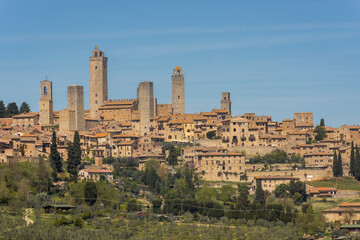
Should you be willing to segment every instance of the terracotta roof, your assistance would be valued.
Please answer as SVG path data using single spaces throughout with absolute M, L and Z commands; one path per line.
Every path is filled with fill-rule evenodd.
M 35 112 L 30 112 L 28 113 L 24 113 L 17 115 L 13 116 L 13 118 L 24 118 L 33 117 L 37 115 L 39 115 L 39 113 Z
M 131 145 L 135 143 L 135 141 L 133 140 L 127 140 L 125 141 L 121 141 L 117 142 L 117 145 Z
M 360 202 L 355 202 L 351 203 L 343 203 L 338 206 L 340 207 L 360 207 Z
M 112 133 L 99 133 L 95 135 L 94 136 L 94 137 L 99 138 L 108 136 Z

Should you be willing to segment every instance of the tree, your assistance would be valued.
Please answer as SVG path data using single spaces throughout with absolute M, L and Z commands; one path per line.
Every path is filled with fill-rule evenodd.
M 355 155 L 354 144 L 352 141 L 351 145 L 351 149 L 350 162 L 350 173 L 353 177 L 354 175 L 354 167 Z
M 62 171 L 62 160 L 59 153 L 57 149 L 57 140 L 56 133 L 53 129 L 52 140 L 50 150 L 49 161 L 50 159 L 51 166 L 53 170 L 53 177 L 55 181 L 57 178 L 57 173 L 61 173 Z
M 359 181 L 360 179 L 360 155 L 358 146 L 356 144 L 356 148 L 354 161 L 354 175 L 357 181 Z
M 333 160 L 333 177 L 337 177 L 338 173 L 338 160 L 337 156 L 336 151 L 334 151 Z
M 169 155 L 167 159 L 167 163 L 173 167 L 173 169 L 176 164 L 177 166 L 177 161 L 178 155 L 174 146 L 175 145 L 171 145 L 169 151 Z
M 209 187 L 206 185 L 205 185 L 197 191 L 195 195 L 195 199 L 202 202 L 208 202 L 216 200 L 216 193 L 214 189 Z
M 215 138 L 216 134 L 216 131 L 211 131 L 206 134 L 206 135 L 208 139 L 212 139 Z
M 325 125 L 325 123 L 324 118 L 321 118 L 320 122 L 320 126 L 324 127 Z
M 337 160 L 338 162 L 338 167 L 337 165 L 338 170 L 337 171 L 338 177 L 342 177 L 343 175 L 342 160 L 340 151 L 339 151 Z
M 220 189 L 220 199 L 225 202 L 226 202 L 230 201 L 231 197 L 236 193 L 236 190 L 230 185 L 222 185 L 222 187 Z
M 0 118 L 4 118 L 7 117 L 7 111 L 5 106 L 3 102 L 4 101 L 0 101 Z
M 41 156 L 39 157 L 38 172 L 38 184 L 37 188 L 38 192 L 48 192 L 50 191 L 51 183 L 51 178 L 47 168 L 46 169 L 45 163 L 43 158 L 45 157 Z
M 301 194 L 302 198 L 302 201 L 305 202 L 306 200 L 306 186 L 304 182 L 291 180 L 288 186 L 289 194 L 290 192 L 290 197 L 292 197 L 297 193 Z
M 274 192 L 275 193 L 275 197 L 280 198 L 284 198 L 289 196 L 288 189 L 288 185 L 287 185 L 283 183 L 276 187 L 276 188 Z
M 78 170 L 78 166 L 80 165 L 81 161 L 81 154 L 80 139 L 78 131 L 75 131 L 73 142 L 74 143 L 69 143 L 68 148 L 68 154 L 67 167 L 68 171 L 71 175 L 72 180 L 75 181 L 77 180 Z
M 21 114 L 22 113 L 27 113 L 31 111 L 29 104 L 25 102 L 23 102 L 20 107 L 19 113 Z
M 7 117 L 12 117 L 13 115 L 17 115 L 19 112 L 17 104 L 14 102 L 10 103 L 7 106 Z
M 95 182 L 91 181 L 87 181 L 85 184 L 84 189 L 84 194 L 85 202 L 92 206 L 93 205 L 94 205 L 97 200 L 97 188 Z
M 240 209 L 248 209 L 250 205 L 249 196 L 249 188 L 247 184 L 243 183 L 239 183 L 238 186 L 238 193 L 239 195 L 237 199 L 237 204 L 238 204 Z
M 261 181 L 262 180 L 257 180 L 256 184 L 256 188 L 255 195 L 254 203 L 257 203 L 261 205 L 262 206 L 266 205 L 265 204 L 266 199 L 265 198 L 265 194 L 262 188 Z
M 315 137 L 316 141 L 320 141 L 326 138 L 327 136 L 325 127 L 321 126 L 316 126 L 314 131 L 315 135 Z

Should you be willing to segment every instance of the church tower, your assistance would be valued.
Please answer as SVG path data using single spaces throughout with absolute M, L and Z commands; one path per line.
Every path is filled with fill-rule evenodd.
M 104 102 L 108 100 L 108 95 L 107 72 L 107 63 L 108 59 L 104 56 L 104 52 L 99 50 L 98 49 L 97 45 L 96 45 L 91 57 L 89 57 L 90 67 L 90 118 L 98 118 L 99 114 L 98 111 L 99 107 L 101 107 Z
M 185 114 L 185 93 L 184 80 L 183 69 L 178 66 L 174 69 L 172 79 L 172 100 L 173 114 Z
M 226 110 L 227 110 L 230 115 L 231 115 L 231 103 L 232 103 L 230 99 L 230 92 L 222 92 L 221 109 Z
M 39 109 L 39 121 L 40 125 L 46 125 L 53 124 L 53 108 L 52 89 L 52 83 L 51 81 L 43 80 L 45 81 L 41 81 L 41 95 Z

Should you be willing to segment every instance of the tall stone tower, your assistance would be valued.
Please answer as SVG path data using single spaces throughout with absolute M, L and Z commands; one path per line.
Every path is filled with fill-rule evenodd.
M 75 113 L 75 130 L 77 130 L 81 131 L 85 130 L 84 108 L 84 87 L 79 85 L 70 85 L 72 86 L 68 86 L 68 90 L 67 101 L 68 109 L 73 110 Z
M 231 113 L 231 103 L 232 103 L 230 99 L 230 92 L 222 92 L 221 109 L 226 110 L 227 110 L 230 115 Z
M 137 89 L 137 95 L 139 103 L 138 105 L 138 109 L 140 113 L 140 135 L 142 136 L 147 135 L 151 132 L 150 126 L 151 128 L 150 120 L 154 115 L 154 107 L 153 86 L 153 82 L 151 82 L 146 81 L 140 83 L 138 88 Z
M 173 114 L 184 114 L 185 112 L 185 94 L 184 77 L 182 68 L 178 66 L 174 69 L 172 79 L 172 100 Z
M 53 124 L 53 108 L 52 89 L 52 83 L 51 81 L 43 80 L 45 81 L 41 81 L 41 95 L 39 109 L 39 113 L 40 117 L 39 121 L 40 125 L 46 125 Z
M 104 52 L 99 50 L 98 49 L 97 45 L 96 45 L 91 57 L 89 57 L 90 67 L 90 118 L 98 118 L 99 114 L 98 111 L 99 107 L 101 107 L 104 102 L 108 100 L 108 95 L 107 72 L 107 63 L 108 59 L 104 56 Z

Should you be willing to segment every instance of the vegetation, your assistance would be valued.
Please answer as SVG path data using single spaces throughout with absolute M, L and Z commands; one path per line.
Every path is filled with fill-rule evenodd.
M 316 126 L 314 131 L 315 135 L 315 140 L 318 141 L 324 140 L 327 136 L 325 127 L 323 126 L 317 125 L 319 126 Z
M 73 142 L 73 143 L 70 142 L 68 146 L 68 150 L 67 169 L 70 174 L 72 181 L 76 181 L 78 176 L 78 168 L 81 162 L 81 154 L 80 139 L 78 131 L 75 131 Z
M 343 173 L 342 162 L 340 150 L 337 156 L 336 151 L 334 151 L 333 164 L 333 176 L 335 177 L 339 177 L 343 176 Z
M 305 160 L 301 157 L 296 155 L 289 156 L 285 151 L 279 149 L 275 149 L 277 150 L 274 150 L 270 153 L 268 153 L 261 157 L 260 155 L 257 155 L 249 160 L 249 163 L 252 164 L 266 164 L 285 163 L 301 163 Z
M 316 187 L 337 187 L 337 189 L 342 190 L 349 190 L 360 191 L 360 185 L 354 178 L 350 177 L 343 177 L 341 178 L 332 178 L 318 181 L 314 181 L 306 182 L 306 184 Z
M 21 114 L 22 113 L 27 113 L 31 111 L 29 104 L 25 102 L 22 102 L 21 106 L 20 107 L 19 113 Z
M 49 159 L 53 170 L 52 176 L 55 181 L 57 178 L 57 173 L 59 173 L 63 172 L 62 167 L 62 160 L 60 155 L 57 149 L 57 140 L 56 133 L 53 129 L 52 139 L 51 142 Z
M 5 107 L 4 101 L 0 100 L 0 118 L 4 118 L 11 117 L 20 113 L 26 113 L 31 111 L 30 106 L 27 102 L 22 102 L 21 107 L 20 105 L 20 110 L 15 102 L 8 103 L 7 107 Z

